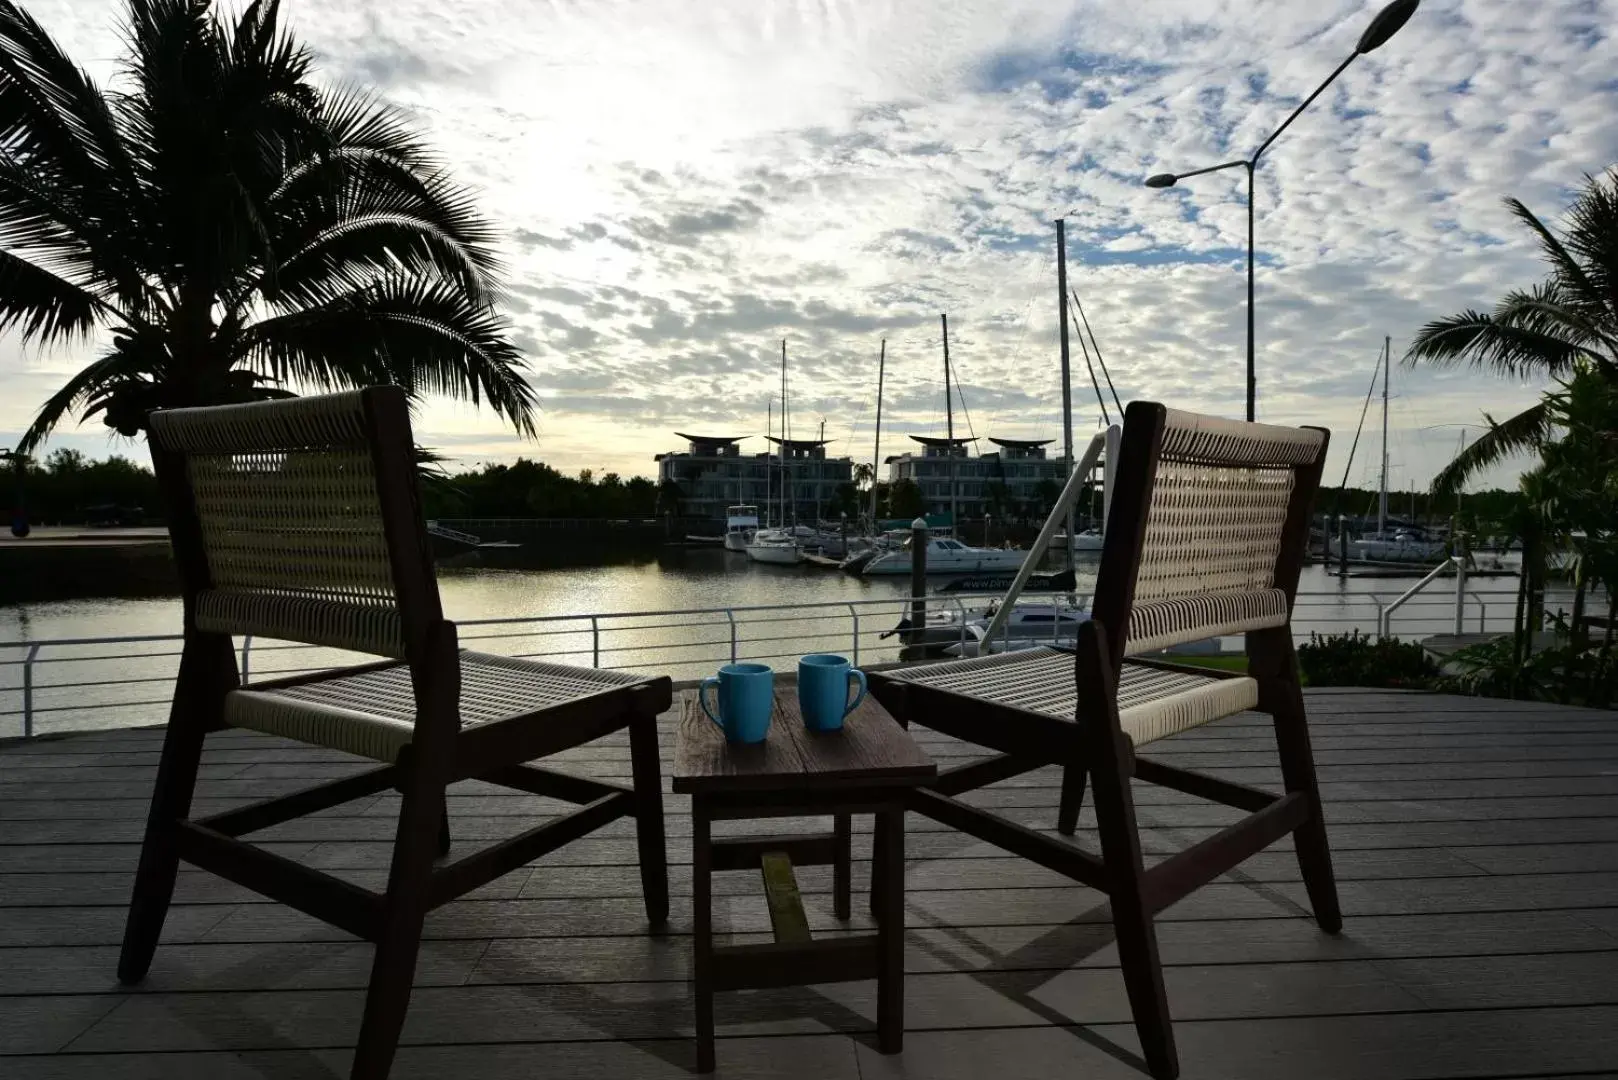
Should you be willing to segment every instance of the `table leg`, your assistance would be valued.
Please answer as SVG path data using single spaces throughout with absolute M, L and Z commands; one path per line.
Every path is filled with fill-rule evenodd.
M 900 804 L 878 812 L 876 824 L 877 836 L 881 841 L 880 859 L 873 862 L 873 882 L 881 880 L 878 936 L 881 958 L 878 980 L 878 1047 L 883 1054 L 896 1054 L 902 1050 L 904 1026 L 904 922 L 903 899 L 904 847 L 904 810 Z
M 693 856 L 693 962 L 697 1059 L 697 1072 L 707 1073 L 715 1070 L 715 1060 L 712 968 L 713 952 L 711 891 L 712 853 L 708 807 L 702 796 L 693 796 L 692 801 Z
M 835 827 L 834 894 L 834 914 L 837 919 L 846 921 L 851 918 L 851 861 L 852 827 L 851 814 L 843 811 L 834 815 Z
M 884 876 L 881 869 L 886 859 L 886 834 L 881 825 L 882 815 L 877 813 L 873 834 L 869 901 L 871 915 L 879 921 L 883 918 L 884 905 L 883 898 Z

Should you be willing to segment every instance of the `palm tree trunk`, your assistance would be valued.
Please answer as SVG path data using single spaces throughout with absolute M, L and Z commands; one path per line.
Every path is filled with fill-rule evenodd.
M 1583 553 L 1579 552 L 1574 570 L 1574 592 L 1570 633 L 1571 643 L 1576 648 L 1581 648 L 1588 644 L 1588 630 L 1585 624 L 1586 596 L 1588 584 L 1586 565 L 1587 561 Z
M 1543 534 L 1536 524 L 1530 530 L 1524 545 L 1524 575 L 1527 587 L 1524 648 L 1524 660 L 1532 655 L 1535 635 L 1542 627 L 1544 620 L 1544 586 L 1547 567 Z
M 1518 679 L 1527 656 L 1527 618 L 1530 575 L 1529 571 L 1530 547 L 1530 538 L 1526 529 L 1523 534 L 1523 565 L 1520 572 L 1514 613 L 1512 658 L 1511 669 L 1508 680 L 1508 695 L 1513 699 L 1517 697 Z

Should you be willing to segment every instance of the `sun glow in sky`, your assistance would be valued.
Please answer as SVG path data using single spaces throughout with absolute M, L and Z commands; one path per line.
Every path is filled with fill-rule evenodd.
M 1142 178 L 1245 156 L 1350 51 L 1380 0 L 1143 0 L 1137 3 L 954 0 L 419 2 L 329 4 L 284 0 L 292 28 L 319 54 L 321 79 L 368 86 L 412 113 L 505 233 L 511 284 L 507 309 L 545 405 L 538 445 L 520 443 L 489 413 L 435 401 L 417 416 L 418 439 L 466 463 L 536 456 L 564 469 L 650 473 L 653 453 L 678 446 L 673 430 L 762 435 L 784 336 L 792 359 L 794 435 L 824 427 L 835 451 L 869 459 L 879 340 L 888 339 L 885 445 L 944 426 L 939 311 L 950 313 L 951 347 L 974 434 L 1040 438 L 1061 434 L 1052 219 L 1069 212 L 1070 274 L 1124 401 L 1139 397 L 1236 417 L 1243 410 L 1245 213 L 1240 169 L 1151 191 Z M 1268 152 L 1257 177 L 1259 419 L 1331 426 L 1337 434 L 1327 480 L 1338 480 L 1384 334 L 1398 354 L 1424 321 L 1493 300 L 1542 276 L 1532 246 L 1500 204 L 1508 193 L 1555 218 L 1583 177 L 1618 161 L 1618 1 L 1426 0 L 1411 23 L 1382 50 L 1361 58 Z M 1425 484 L 1484 411 L 1509 415 L 1536 392 L 1485 376 L 1394 368 L 1393 485 Z M 0 445 L 6 445 L 94 345 L 41 353 L 0 338 Z M 29 8 L 98 79 L 112 77 L 119 7 L 104 0 L 38 0 Z M 97 455 L 131 451 L 94 422 L 54 440 Z M 1075 428 L 1082 439 L 1100 417 L 1075 343 Z M 1369 482 L 1375 457 L 1362 446 L 1349 480 Z

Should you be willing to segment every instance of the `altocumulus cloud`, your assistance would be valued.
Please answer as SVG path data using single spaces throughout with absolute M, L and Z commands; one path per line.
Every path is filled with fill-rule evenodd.
M 700 5 L 564 1 L 547 6 L 459 0 L 452 11 L 420 0 L 338 6 L 286 0 L 296 28 L 323 57 L 323 78 L 369 84 L 413 113 L 506 229 L 513 316 L 546 405 L 540 454 L 562 466 L 644 472 L 678 427 L 760 431 L 783 336 L 795 361 L 799 421 L 867 446 L 878 338 L 888 337 L 890 400 L 883 425 L 895 434 L 933 430 L 942 408 L 937 312 L 950 312 L 953 351 L 978 433 L 1044 437 L 1060 430 L 1050 220 L 1070 211 L 1071 274 L 1121 392 L 1234 415 L 1241 410 L 1245 220 L 1239 172 L 1203 177 L 1164 192 L 1141 187 L 1142 176 L 1244 156 L 1352 47 L 1376 0 L 1231 4 L 901 0 L 886 4 L 718 2 Z M 1383 334 L 1399 348 L 1422 322 L 1538 278 L 1533 252 L 1498 204 L 1509 193 L 1553 214 L 1582 174 L 1618 160 L 1618 0 L 1426 0 L 1414 21 L 1383 50 L 1359 60 L 1273 148 L 1258 174 L 1260 416 L 1351 429 Z M 1420 429 L 1506 409 L 1534 392 L 1466 375 L 1398 371 L 1395 446 L 1404 482 L 1423 482 L 1454 446 L 1456 431 Z M 21 356 L 14 342 L 0 344 L 0 442 L 20 428 L 39 399 L 90 353 Z M 112 14 L 101 0 L 44 0 L 30 6 L 80 59 L 117 55 Z M 423 435 L 472 460 L 518 452 L 486 416 L 437 405 L 422 412 Z M 1079 430 L 1098 416 L 1081 380 Z

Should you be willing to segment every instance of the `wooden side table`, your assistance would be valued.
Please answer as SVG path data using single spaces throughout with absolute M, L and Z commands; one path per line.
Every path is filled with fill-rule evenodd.
M 694 886 L 694 964 L 698 1072 L 715 1068 L 713 995 L 714 991 L 878 979 L 878 1045 L 883 1054 L 901 1051 L 903 1031 L 903 827 L 905 790 L 932 781 L 937 768 L 880 704 L 869 698 L 847 718 L 841 732 L 814 732 L 804 728 L 794 687 L 778 690 L 769 735 L 762 744 L 731 746 L 691 695 L 687 695 L 676 745 L 672 790 L 692 797 Z M 836 917 L 849 917 L 851 814 L 872 812 L 876 817 L 876 845 L 872 871 L 872 908 L 878 923 L 877 933 L 812 940 L 791 867 L 833 864 Z M 775 938 L 771 943 L 714 947 L 712 936 L 711 876 L 715 870 L 761 869 Z M 710 833 L 713 820 L 827 815 L 836 821 L 834 833 L 713 839 Z

